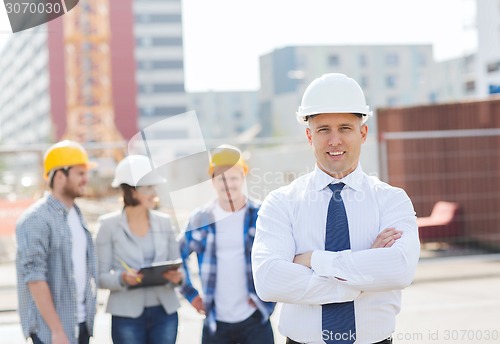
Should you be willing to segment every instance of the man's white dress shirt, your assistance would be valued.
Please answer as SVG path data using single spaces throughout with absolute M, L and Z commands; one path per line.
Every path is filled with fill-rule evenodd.
M 359 165 L 356 170 L 340 180 L 336 180 L 316 167 L 314 171 L 269 194 L 263 203 L 259 213 L 256 236 L 252 252 L 252 264 L 257 293 L 264 301 L 283 302 L 279 325 L 280 333 L 296 341 L 308 343 L 323 343 L 322 322 L 321 304 L 354 300 L 356 321 L 357 343 L 374 343 L 391 336 L 395 328 L 395 317 L 399 313 L 401 301 L 401 290 L 411 283 L 417 266 L 420 249 L 415 213 L 411 201 L 402 189 L 391 186 L 365 174 Z M 327 185 L 340 181 L 346 184 L 341 193 L 348 218 L 351 249 L 339 252 L 324 251 L 327 210 L 332 193 Z M 370 249 L 378 234 L 391 226 L 404 233 L 391 248 Z M 295 255 L 312 251 L 311 269 L 292 262 Z

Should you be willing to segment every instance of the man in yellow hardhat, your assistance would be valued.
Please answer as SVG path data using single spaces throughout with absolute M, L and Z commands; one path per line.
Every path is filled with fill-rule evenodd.
M 96 311 L 96 261 L 93 241 L 78 206 L 74 203 L 75 199 L 84 195 L 84 188 L 88 180 L 88 170 L 96 165 L 89 161 L 87 153 L 81 145 L 72 141 L 66 140 L 55 144 L 46 151 L 44 158 L 44 178 L 48 181 L 50 192 L 24 212 L 18 221 L 16 227 L 17 252 L 16 261 L 19 314 L 25 338 L 31 337 L 34 344 L 42 343 L 73 344 L 88 343 L 93 331 L 93 324 Z
M 206 315 L 202 338 L 202 344 L 221 343 L 243 343 L 274 344 L 273 333 L 269 318 L 274 308 L 274 304 L 261 301 L 256 294 L 251 271 L 251 253 L 255 232 L 256 219 L 260 204 L 244 195 L 243 188 L 248 168 L 238 148 L 227 145 L 221 145 L 212 154 L 208 170 L 212 183 L 217 195 L 217 199 L 194 211 L 190 218 L 185 232 L 181 239 L 181 255 L 184 261 L 185 281 L 181 291 L 198 312 Z M 204 298 L 192 285 L 188 266 L 188 258 L 192 252 L 196 252 Z

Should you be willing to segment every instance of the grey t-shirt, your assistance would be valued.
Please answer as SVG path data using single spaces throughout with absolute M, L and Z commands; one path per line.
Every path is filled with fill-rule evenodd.
M 141 248 L 144 258 L 144 265 L 148 266 L 152 264 L 154 260 L 155 251 L 154 246 L 153 236 L 150 229 L 145 236 L 140 236 L 134 235 Z M 144 291 L 145 302 L 145 306 L 148 307 L 157 306 L 161 304 L 156 294 L 152 288 L 145 287 L 140 289 Z

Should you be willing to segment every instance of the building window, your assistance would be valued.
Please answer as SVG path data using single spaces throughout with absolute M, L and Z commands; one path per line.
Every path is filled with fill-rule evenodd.
M 183 113 L 187 110 L 186 109 L 185 107 L 178 107 L 172 106 L 174 107 L 143 107 L 139 108 L 139 111 L 141 116 L 150 117 L 157 116 L 168 117 Z
M 399 100 L 398 97 L 392 96 L 393 97 L 388 97 L 387 100 L 387 105 L 390 106 L 394 106 L 398 105 Z
M 369 78 L 366 76 L 362 76 L 360 80 L 361 86 L 363 89 L 368 88 L 369 84 Z
M 475 85 L 475 81 L 471 80 L 472 81 L 467 81 L 465 84 L 465 89 L 466 93 L 470 93 L 475 91 L 476 86 Z
M 179 92 L 183 93 L 184 91 L 184 84 L 154 84 L 153 87 L 153 92 L 158 93 L 179 93 Z
M 360 54 L 358 57 L 358 62 L 360 67 L 366 67 L 367 65 L 367 58 L 365 54 Z
M 475 66 L 475 62 L 474 55 L 469 55 L 464 58 L 464 71 L 466 72 L 470 72 L 474 71 Z
M 391 53 L 386 55 L 386 65 L 392 67 L 398 66 L 399 64 L 399 56 L 395 53 Z
M 182 93 L 185 91 L 184 88 L 184 84 L 152 84 L 149 83 L 145 84 L 141 84 L 139 85 L 139 89 L 140 93 Z
M 329 66 L 334 67 L 336 67 L 340 65 L 340 59 L 338 55 L 330 55 L 328 58 L 328 62 Z
M 396 88 L 397 84 L 397 80 L 396 76 L 392 75 L 388 75 L 387 77 L 386 75 L 386 87 L 390 89 L 392 89 Z
M 437 92 L 430 92 L 428 96 L 428 99 L 430 103 L 436 103 L 438 99 L 438 97 Z
M 148 36 L 147 37 L 143 37 L 137 40 L 137 42 L 139 46 L 148 47 L 152 45 L 152 38 Z
M 164 60 L 166 61 L 158 60 L 141 60 L 137 62 L 137 68 L 141 70 L 147 70 L 154 69 L 152 70 L 173 69 L 182 69 L 183 67 L 183 61 L 181 60 Z
M 496 62 L 489 63 L 487 66 L 487 72 L 489 73 L 498 72 L 496 71 L 500 70 L 500 61 L 496 61 Z
M 179 2 L 179 4 L 181 0 L 134 0 L 137 2 L 146 2 L 144 3 L 151 2 Z
M 426 56 L 424 54 L 420 53 L 416 56 L 418 56 L 418 62 L 419 66 L 423 67 L 426 66 L 427 62 Z
M 141 14 L 136 16 L 136 22 L 141 23 L 180 23 L 182 22 L 182 18 L 181 14 Z
M 139 87 L 139 92 L 142 93 L 152 93 L 153 91 L 153 86 L 150 84 L 140 84 Z
M 143 116 L 153 116 L 155 111 L 154 107 L 142 107 L 144 108 L 140 108 L 140 114 Z
M 500 92 L 500 85 L 498 85 L 490 84 L 489 87 L 489 94 L 499 94 Z
M 138 61 L 137 64 L 138 69 L 144 70 L 148 70 L 151 69 L 152 65 L 151 61 L 147 60 L 148 61 Z
M 156 46 L 182 46 L 182 37 L 154 37 L 153 40 L 153 45 Z
M 140 46 L 146 47 L 155 46 L 182 46 L 182 37 L 152 37 L 146 36 L 148 37 L 143 37 L 139 39 L 137 39 L 137 45 Z

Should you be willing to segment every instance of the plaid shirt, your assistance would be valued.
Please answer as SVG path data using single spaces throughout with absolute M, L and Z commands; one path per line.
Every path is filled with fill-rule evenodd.
M 180 241 L 180 246 L 185 274 L 185 279 L 180 292 L 191 302 L 199 294 L 192 284 L 188 267 L 188 258 L 192 252 L 196 252 L 204 298 L 203 301 L 206 313 L 206 317 L 204 325 L 209 327 L 210 331 L 215 332 L 216 326 L 215 305 L 214 300 L 217 265 L 215 242 L 216 226 L 213 214 L 214 203 L 210 203 L 209 205 L 194 212 L 191 216 L 185 232 Z M 256 293 L 253 279 L 251 263 L 251 251 L 254 240 L 257 215 L 260 205 L 254 201 L 248 200 L 246 207 L 246 211 L 244 221 L 244 234 L 247 287 L 249 296 L 254 302 L 261 313 L 263 318 L 263 322 L 267 322 L 276 304 L 263 301 L 259 299 Z
M 77 307 L 77 294 L 75 282 L 73 277 L 72 244 L 71 231 L 67 222 L 68 209 L 54 197 L 50 195 L 41 199 L 28 209 L 17 222 L 16 229 L 17 251 L 16 261 L 19 314 L 24 334 L 26 338 L 31 334 L 35 334 L 45 343 L 51 343 L 51 333 L 34 302 L 28 287 L 28 283 L 34 281 L 44 281 L 48 283 L 54 304 L 65 332 L 71 343 L 77 343 L 78 332 Z M 87 241 L 87 279 L 85 291 L 86 313 L 86 322 L 89 333 L 93 334 L 93 323 L 96 310 L 96 261 L 94 247 L 91 235 L 87 228 L 79 209 L 75 204 L 75 208 L 86 231 Z

